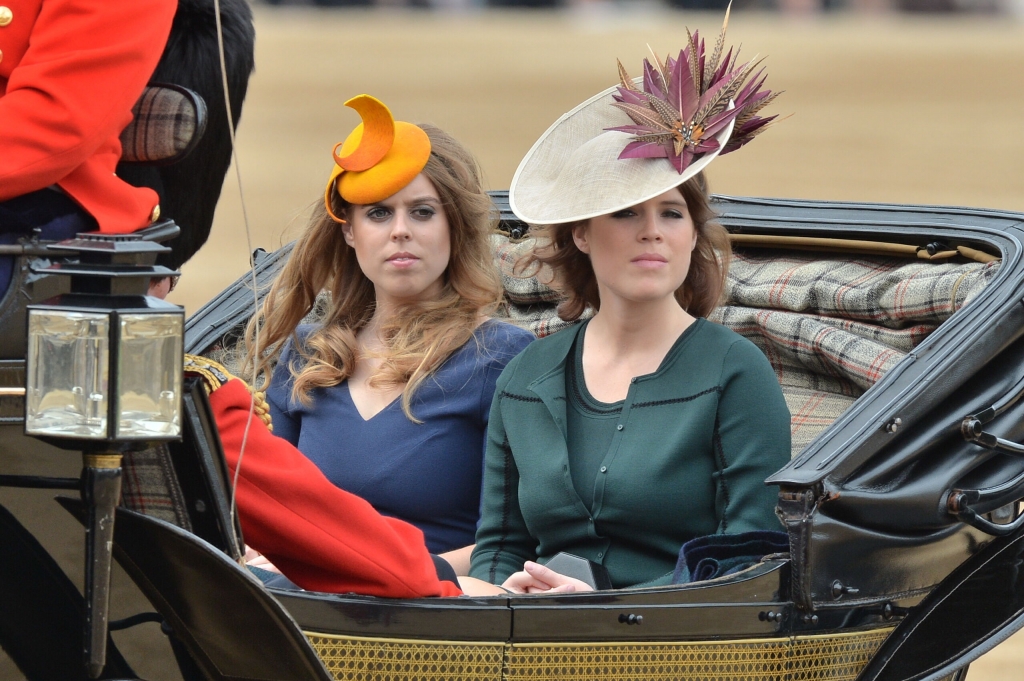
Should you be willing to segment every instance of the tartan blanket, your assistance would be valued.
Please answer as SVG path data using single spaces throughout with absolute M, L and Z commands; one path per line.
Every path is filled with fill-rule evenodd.
M 892 329 L 925 324 L 936 326 L 965 304 L 985 286 L 997 270 L 999 263 L 967 263 L 915 261 L 902 258 L 861 256 L 853 258 L 835 254 L 793 253 L 763 249 L 752 249 L 735 253 L 731 264 L 726 293 L 727 304 L 807 313 L 848 320 L 857 320 Z
M 185 499 L 171 461 L 168 447 L 162 444 L 140 451 L 126 453 L 123 458 L 121 505 L 136 512 L 162 519 L 184 529 L 191 531 L 191 523 L 186 507 Z
M 748 338 L 765 353 L 778 377 L 792 416 L 793 455 L 800 452 L 860 396 L 936 328 L 979 293 L 996 274 L 1000 263 L 924 262 L 895 257 L 865 256 L 746 248 L 734 253 L 726 286 L 725 302 L 708 317 Z M 544 336 L 570 326 L 554 313 L 560 295 L 547 284 L 551 273 L 524 271 L 519 263 L 534 248 L 534 240 L 511 241 L 500 234 L 492 237 L 496 263 L 505 287 L 509 320 Z

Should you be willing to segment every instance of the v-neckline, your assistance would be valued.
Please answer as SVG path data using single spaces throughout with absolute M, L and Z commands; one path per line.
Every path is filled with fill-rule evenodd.
M 400 393 L 393 399 L 376 412 L 367 417 L 360 408 L 351 391 L 351 386 L 349 382 L 345 380 L 345 388 L 351 404 L 357 414 L 364 423 L 368 423 L 390 408 L 401 399 L 403 393 Z

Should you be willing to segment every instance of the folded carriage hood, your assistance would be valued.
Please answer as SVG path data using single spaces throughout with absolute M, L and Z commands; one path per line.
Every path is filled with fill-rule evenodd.
M 722 222 L 731 232 L 855 239 L 925 245 L 937 241 L 950 246 L 967 245 L 1001 255 L 1001 269 L 985 291 L 936 330 L 860 398 L 857 403 L 796 458 L 768 480 L 769 484 L 805 487 L 829 481 L 840 484 L 861 465 L 902 438 L 914 426 L 927 421 L 939 405 L 1024 333 L 1024 263 L 1021 258 L 1024 233 L 1024 214 L 978 209 L 753 199 L 727 199 L 718 204 Z M 1015 381 L 1011 371 L 988 376 L 988 380 L 1010 388 Z M 895 433 L 885 428 L 898 417 L 902 422 Z M 959 430 L 959 419 L 946 425 Z
M 961 563 L 991 542 L 993 525 L 981 516 L 1024 496 L 1024 458 L 981 447 L 961 434 L 964 421 L 1018 390 L 1024 374 L 1024 263 L 1021 258 L 1024 214 L 977 209 L 728 198 L 719 205 L 723 224 L 733 233 L 825 237 L 916 245 L 941 244 L 944 250 L 964 246 L 1000 256 L 1001 267 L 984 290 L 942 324 L 870 388 L 845 413 L 766 483 L 780 486 L 779 515 L 789 532 L 793 560 L 793 598 L 800 608 L 811 610 L 847 606 L 855 602 L 892 602 L 923 597 Z M 1024 399 L 985 424 L 985 432 L 1016 442 L 1024 441 Z M 975 523 L 965 520 L 974 511 Z

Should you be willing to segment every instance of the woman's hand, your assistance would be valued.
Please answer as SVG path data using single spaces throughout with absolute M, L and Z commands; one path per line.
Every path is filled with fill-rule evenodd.
M 281 574 L 280 570 L 274 565 L 264 556 L 254 549 L 246 545 L 243 560 L 247 565 L 265 570 L 273 573 Z
M 556 572 L 538 563 L 528 560 L 524 565 L 524 570 L 513 574 L 501 585 L 507 590 L 519 594 L 584 592 L 593 590 L 591 586 L 582 581 Z

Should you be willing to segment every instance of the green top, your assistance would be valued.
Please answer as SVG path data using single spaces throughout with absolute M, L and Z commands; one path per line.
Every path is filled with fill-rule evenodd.
M 779 528 L 774 513 L 778 491 L 763 484 L 765 478 L 783 466 L 790 457 L 790 419 L 779 384 L 766 358 L 751 342 L 723 327 L 699 318 L 670 350 L 656 372 L 633 379 L 600 466 L 593 470 L 593 499 L 586 505 L 577 492 L 569 462 L 566 370 L 574 363 L 571 351 L 583 324 L 532 343 L 507 366 L 498 380 L 488 428 L 481 517 L 470 575 L 499 584 L 528 560 L 546 561 L 562 550 L 605 565 L 615 587 L 670 583 L 679 548 L 689 539 L 710 534 Z
M 587 509 L 593 509 L 596 482 L 601 467 L 612 454 L 611 447 L 621 415 L 624 400 L 606 404 L 593 397 L 586 386 L 582 363 L 584 339 L 589 320 L 584 323 L 574 343 L 571 353 L 574 360 L 566 364 L 567 426 L 567 443 L 569 468 L 574 488 Z

